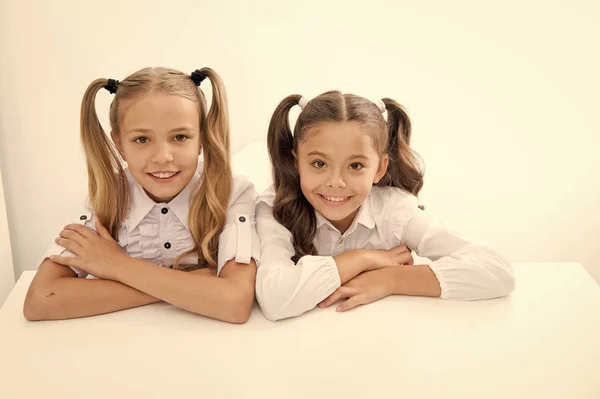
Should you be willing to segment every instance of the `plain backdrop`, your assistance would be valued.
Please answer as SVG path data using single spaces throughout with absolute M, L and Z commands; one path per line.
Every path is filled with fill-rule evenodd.
M 396 1 L 179 1 L 66 1 L 1 0 L 0 5 L 0 159 L 10 238 L 2 236 L 1 245 L 11 242 L 15 273 L 37 268 L 40 258 L 63 226 L 77 217 L 83 206 L 87 191 L 86 173 L 79 138 L 79 106 L 86 85 L 99 76 L 120 79 L 145 66 L 170 66 L 187 72 L 208 65 L 220 73 L 228 89 L 233 151 L 265 138 L 269 117 L 279 101 L 291 93 L 312 97 L 332 88 L 373 98 L 392 97 L 406 106 L 413 121 L 413 146 L 425 160 L 426 178 L 420 201 L 448 226 L 497 247 L 513 262 L 579 261 L 600 282 L 600 190 L 598 157 L 600 72 L 600 4 L 596 1 Z M 111 94 L 102 91 L 97 98 L 98 111 L 106 124 Z M 244 168 L 250 175 L 254 164 L 250 161 Z

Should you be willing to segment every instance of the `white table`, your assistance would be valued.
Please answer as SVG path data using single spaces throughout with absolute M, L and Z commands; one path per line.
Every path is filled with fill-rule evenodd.
M 257 308 L 246 325 L 231 325 L 191 314 L 166 304 L 158 304 L 96 317 L 59 322 L 27 322 L 22 315 L 22 302 L 34 272 L 24 272 L 0 312 L 0 398 L 217 398 L 417 398 L 504 399 L 525 398 L 600 399 L 600 288 L 578 263 L 515 265 L 518 288 L 511 297 L 482 302 L 454 302 L 428 298 L 392 297 L 347 313 L 337 313 L 332 309 L 317 309 L 298 318 L 274 323 L 267 321 Z

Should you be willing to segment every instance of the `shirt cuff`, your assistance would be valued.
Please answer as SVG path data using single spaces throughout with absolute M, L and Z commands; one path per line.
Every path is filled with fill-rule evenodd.
M 509 262 L 500 255 L 490 248 L 480 245 L 473 245 L 433 262 L 429 266 L 436 276 L 439 282 L 441 290 L 440 298 L 455 300 L 475 300 L 490 299 L 508 295 L 514 290 L 515 282 L 514 272 Z
M 234 259 L 238 263 L 249 264 L 253 258 L 258 264 L 260 257 L 260 242 L 255 227 L 254 215 L 242 214 L 236 214 L 235 223 L 228 223 L 225 227 L 219 238 L 218 262 L 217 275 L 219 275 L 223 267 L 229 260 Z

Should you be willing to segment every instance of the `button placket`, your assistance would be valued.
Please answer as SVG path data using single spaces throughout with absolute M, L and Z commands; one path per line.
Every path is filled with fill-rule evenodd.
M 167 266 L 171 261 L 174 256 L 172 256 L 172 251 L 174 251 L 172 240 L 170 236 L 170 230 L 167 228 L 169 224 L 168 222 L 170 217 L 173 217 L 173 214 L 169 212 L 169 207 L 163 206 L 160 210 L 160 214 L 158 214 L 158 236 L 160 241 L 156 244 L 160 245 L 160 251 L 162 258 L 162 263 Z

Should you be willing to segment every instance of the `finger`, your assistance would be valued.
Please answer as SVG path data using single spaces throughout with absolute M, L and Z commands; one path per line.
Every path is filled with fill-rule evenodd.
M 409 253 L 411 252 L 409 248 L 405 245 L 399 245 L 394 248 L 393 249 L 394 254 L 398 255 L 404 253 L 409 252 Z
M 340 300 L 340 299 L 349 297 L 350 296 L 355 295 L 357 291 L 356 288 L 343 286 L 336 290 L 336 291 L 323 301 L 319 305 L 319 307 L 324 308 L 328 307 Z
M 66 257 L 55 255 L 50 255 L 49 258 L 52 261 L 58 264 L 60 264 L 66 266 L 70 266 L 77 267 L 76 263 L 77 263 L 78 259 L 73 257 Z
M 341 297 L 341 295 L 338 290 L 337 288 L 337 290 L 325 299 L 318 304 L 318 307 L 323 308 L 329 307 L 332 304 L 338 301 Z
M 81 246 L 83 246 L 85 242 L 87 239 L 79 233 L 72 230 L 62 230 L 59 235 L 59 237 L 70 240 L 75 242 Z
M 80 255 L 83 248 L 81 245 L 74 241 L 73 240 L 60 237 L 59 237 L 55 239 L 56 244 L 68 250 L 76 255 Z
M 86 238 L 90 238 L 94 235 L 93 231 L 82 225 L 78 224 L 70 224 L 66 226 L 65 226 L 63 230 L 69 230 L 74 231 Z
M 336 308 L 336 311 L 341 312 L 343 312 L 351 309 L 357 306 L 367 303 L 366 299 L 364 295 L 356 295 L 351 297 Z
M 400 265 L 412 265 L 414 264 L 414 260 L 411 253 L 404 253 L 400 255 L 395 257 L 396 262 Z
M 98 234 L 103 238 L 111 240 L 114 240 L 109 231 L 101 224 L 99 220 L 96 220 L 96 229 Z

